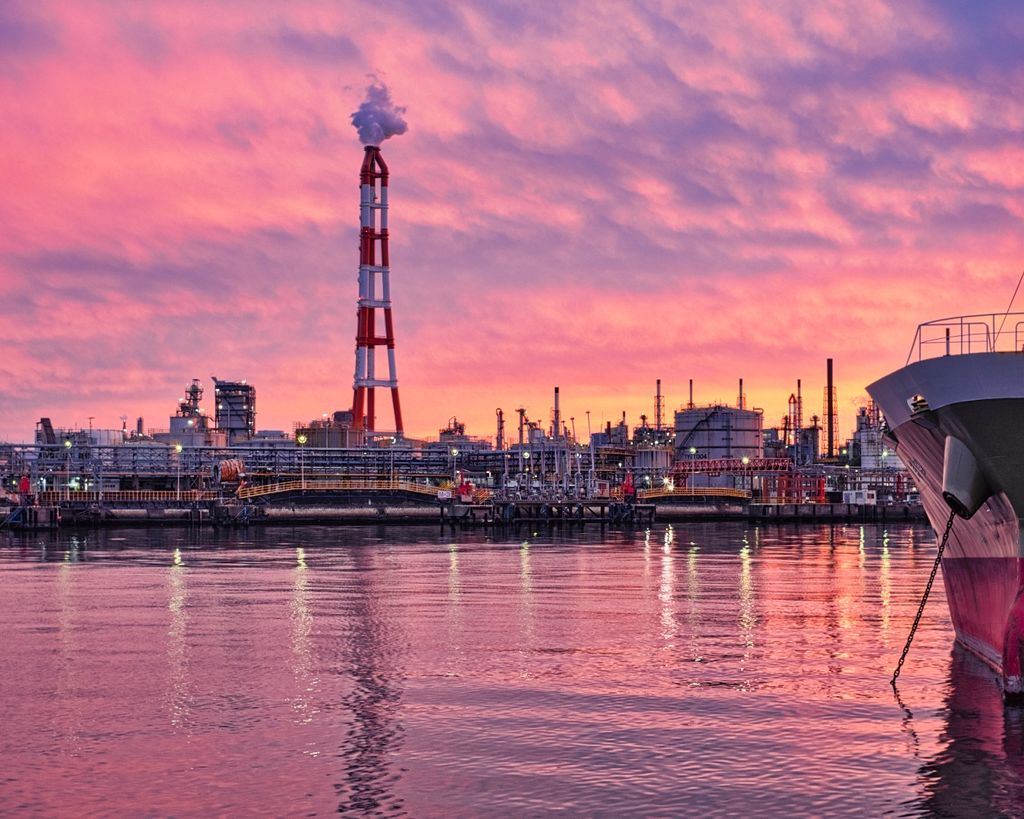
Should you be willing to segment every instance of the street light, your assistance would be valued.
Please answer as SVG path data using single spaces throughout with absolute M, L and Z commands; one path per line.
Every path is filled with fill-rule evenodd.
M 451 454 L 453 458 L 453 486 L 455 486 L 457 479 L 457 458 L 459 454 L 459 450 L 453 447 L 451 450 Z
M 301 487 L 303 491 L 306 488 L 304 472 L 304 451 L 302 448 L 306 443 L 308 439 L 305 434 L 299 434 L 296 439 L 300 449 L 300 467 Z
M 64 444 L 66 452 L 66 470 L 65 493 L 65 499 L 69 501 L 70 499 L 70 476 L 71 454 L 72 443 L 70 439 L 65 439 Z
M 183 447 L 181 443 L 175 443 L 174 448 L 176 455 L 176 470 L 177 474 L 176 479 L 176 497 L 179 502 L 181 498 L 180 484 L 181 466 L 181 454 L 183 450 Z

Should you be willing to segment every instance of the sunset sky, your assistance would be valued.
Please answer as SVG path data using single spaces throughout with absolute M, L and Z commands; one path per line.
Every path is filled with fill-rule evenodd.
M 0 440 L 29 440 L 40 415 L 60 425 L 119 427 L 121 414 L 162 429 L 190 378 L 247 379 L 257 387 L 258 427 L 277 430 L 351 405 L 358 254 L 358 175 L 363 151 L 350 119 L 375 76 L 406 109 L 408 132 L 382 145 L 391 173 L 391 258 L 399 376 L 407 433 L 432 436 L 455 414 L 476 434 L 493 436 L 495 407 L 548 419 L 555 383 L 576 425 L 652 413 L 655 379 L 661 377 L 670 409 L 686 401 L 687 378 L 695 378 L 697 402 L 735 401 L 738 377 L 774 426 L 802 377 L 806 417 L 821 412 L 826 356 L 834 357 L 844 436 L 867 383 L 904 364 L 917 323 L 940 316 L 1004 310 L 1024 265 L 1024 6 L 1018 3 L 820 2 L 403 2 L 8 2 L 0 3 Z

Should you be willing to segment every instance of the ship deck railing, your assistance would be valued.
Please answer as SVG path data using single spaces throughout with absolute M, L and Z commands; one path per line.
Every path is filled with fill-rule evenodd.
M 907 360 L 907 364 L 932 358 L 953 355 L 1000 352 L 1024 352 L 1024 312 L 1008 313 L 974 314 L 942 318 L 919 324 Z

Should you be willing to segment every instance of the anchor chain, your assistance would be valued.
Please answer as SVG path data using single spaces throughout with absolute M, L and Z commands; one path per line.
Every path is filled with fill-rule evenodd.
M 937 554 L 922 598 L 904 648 L 890 682 L 895 691 L 896 683 L 908 654 L 929 597 L 931 589 L 953 526 L 956 515 L 955 511 L 951 512 L 938 548 Z

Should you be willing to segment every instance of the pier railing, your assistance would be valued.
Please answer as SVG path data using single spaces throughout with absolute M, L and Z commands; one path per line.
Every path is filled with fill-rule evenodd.
M 1024 313 L 995 313 L 958 316 L 938 319 L 919 325 L 907 359 L 907 364 L 916 361 L 949 355 L 960 355 L 989 352 L 1024 352 Z
M 365 492 L 400 491 L 418 494 L 431 499 L 437 499 L 439 487 L 403 480 L 371 480 L 357 479 L 337 480 L 307 479 L 276 482 L 242 487 L 237 494 L 238 498 L 244 500 L 281 494 L 308 492 Z M 37 493 L 38 503 L 43 506 L 56 506 L 70 501 L 79 504 L 108 504 L 185 503 L 208 502 L 216 500 L 222 495 L 216 491 L 206 490 L 156 491 L 152 490 L 68 491 L 55 490 Z M 637 499 L 648 502 L 670 499 L 715 498 L 748 500 L 752 497 L 749 490 L 719 487 L 675 488 L 660 487 L 637 490 Z M 470 502 L 480 504 L 489 502 L 494 494 L 490 489 L 476 488 Z M 622 500 L 621 488 L 617 488 L 604 500 Z
M 217 491 L 201 490 L 162 491 L 142 490 L 80 491 L 76 490 L 66 491 L 56 490 L 37 493 L 38 504 L 42 506 L 53 506 L 68 502 L 91 504 L 108 503 L 165 503 L 175 501 L 189 503 L 215 500 L 218 496 Z

